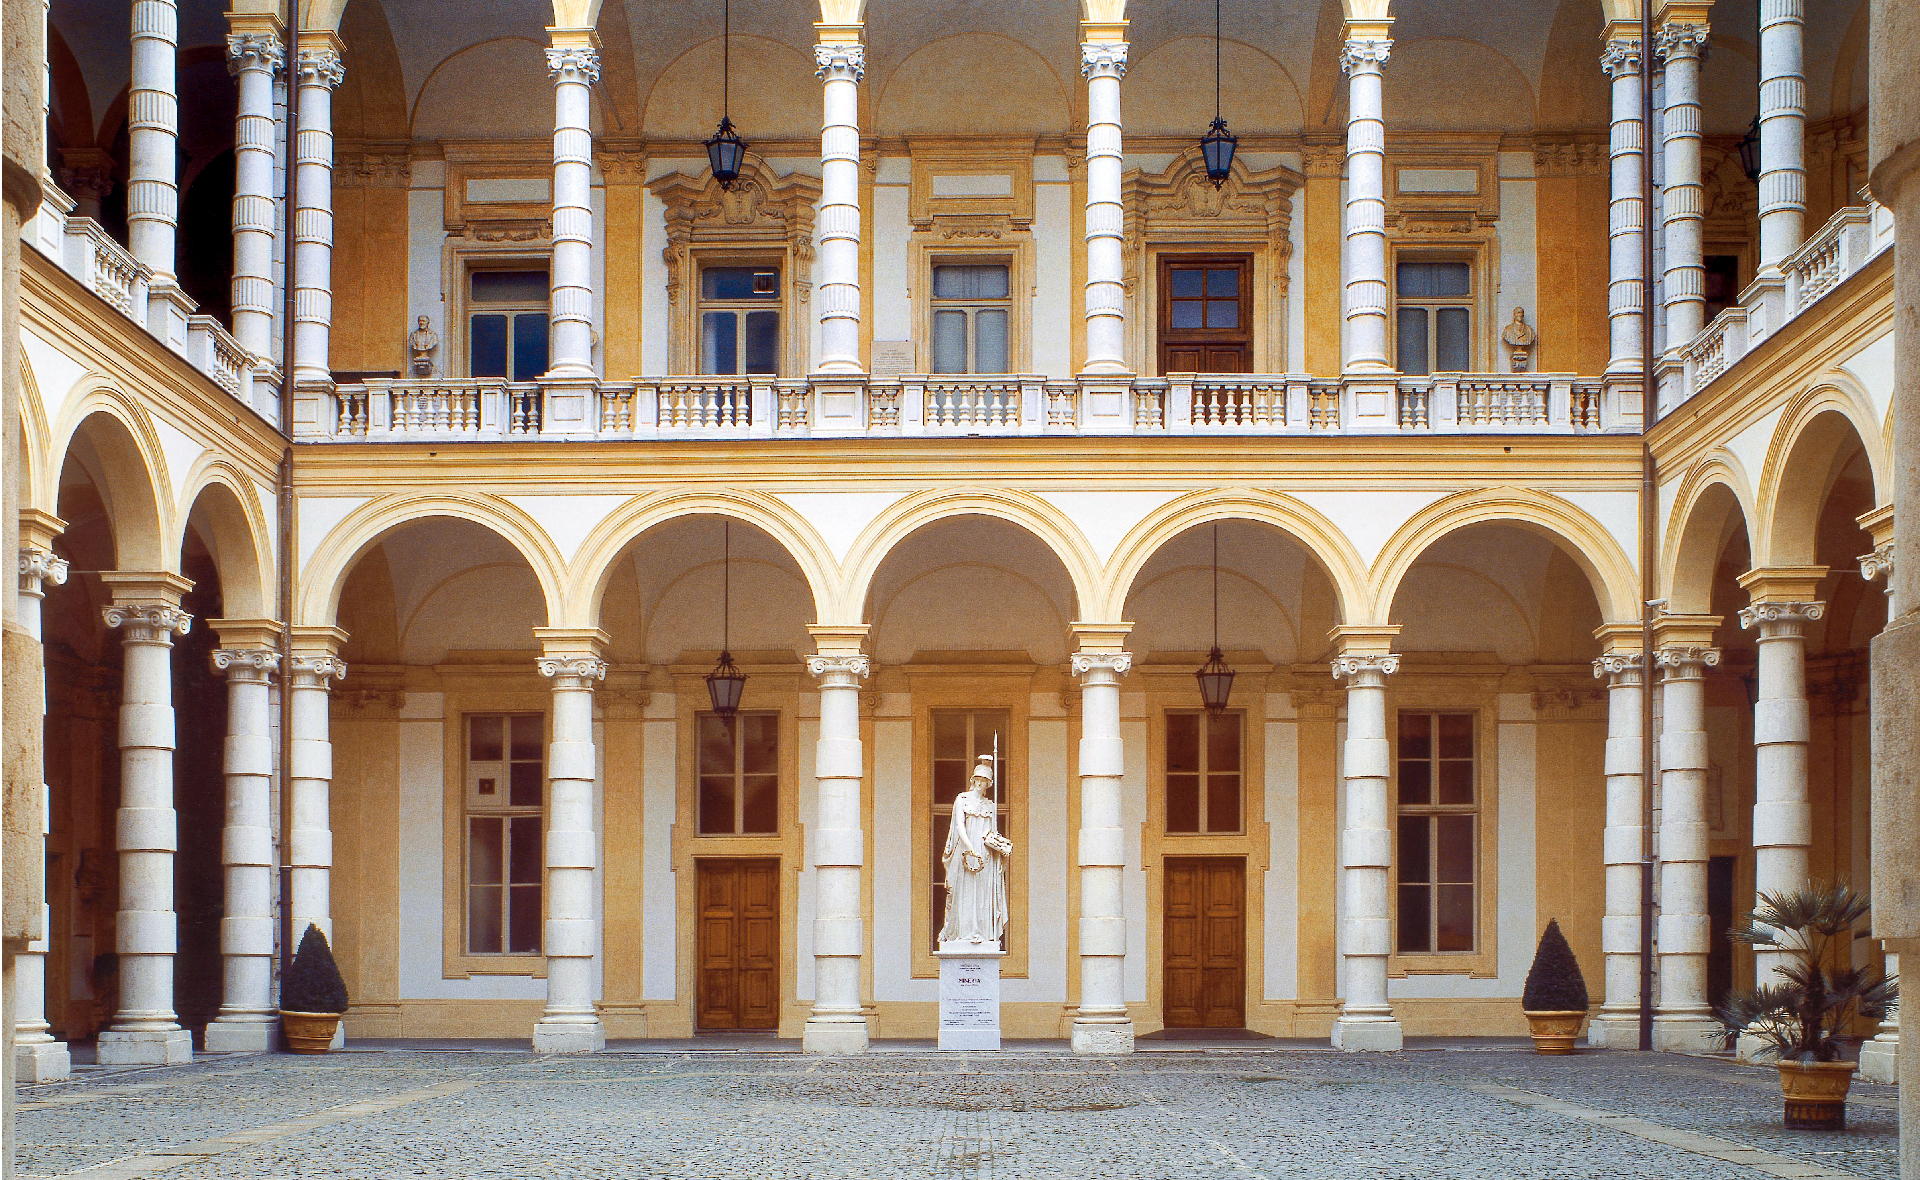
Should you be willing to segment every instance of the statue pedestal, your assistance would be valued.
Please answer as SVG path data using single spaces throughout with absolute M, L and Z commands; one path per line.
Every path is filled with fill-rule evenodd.
M 938 1048 L 942 1050 L 1000 1050 L 1000 961 L 1006 953 L 993 944 L 943 943 L 935 953 L 940 962 L 939 1021 Z

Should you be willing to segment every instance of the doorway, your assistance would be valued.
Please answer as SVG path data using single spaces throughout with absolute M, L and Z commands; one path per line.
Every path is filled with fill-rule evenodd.
M 1160 373 L 1245 373 L 1251 370 L 1252 315 L 1251 258 L 1243 255 L 1206 255 L 1198 256 L 1160 256 L 1158 271 L 1158 344 Z
M 1168 1028 L 1245 1028 L 1246 955 L 1245 946 L 1245 861 L 1237 857 L 1168 857 L 1165 862 L 1164 901 L 1164 1021 Z
M 1728 856 L 1714 856 L 1709 858 L 1707 889 L 1709 927 L 1709 940 L 1707 970 L 1707 1000 L 1716 1010 L 1725 1003 L 1733 984 L 1733 946 L 1728 936 L 1734 924 L 1734 906 L 1736 858 Z
M 703 1030 L 772 1030 L 778 1027 L 779 1007 L 778 950 L 779 929 L 779 859 L 703 859 L 696 860 L 697 934 L 696 1028 Z

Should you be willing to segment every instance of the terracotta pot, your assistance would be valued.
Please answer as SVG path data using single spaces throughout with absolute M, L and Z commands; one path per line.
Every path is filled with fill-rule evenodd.
M 1587 1016 L 1584 1010 L 1565 1011 L 1523 1011 L 1529 1021 L 1531 1035 L 1538 1055 L 1572 1055 L 1573 1045 Z
M 287 1051 L 297 1054 L 324 1054 L 329 1050 L 340 1020 L 339 1013 L 316 1013 L 281 1010 L 282 1030 Z
M 1852 1076 L 1858 1066 L 1853 1062 L 1778 1062 L 1777 1066 L 1784 1100 L 1785 1126 L 1790 1129 L 1817 1130 L 1843 1130 L 1845 1126 L 1845 1101 Z

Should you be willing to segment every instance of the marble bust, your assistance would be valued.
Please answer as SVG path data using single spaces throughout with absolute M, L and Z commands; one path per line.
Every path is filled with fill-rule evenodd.
M 1007 861 L 1013 846 L 997 829 L 997 804 L 988 792 L 995 779 L 994 757 L 984 754 L 977 762 L 967 789 L 955 800 L 943 855 L 948 896 L 945 922 L 938 937 L 941 944 L 968 943 L 998 947 L 1008 918 Z
M 440 341 L 436 333 L 432 331 L 429 316 L 422 315 L 417 318 L 417 327 L 408 337 L 411 371 L 415 377 L 428 377 L 433 375 L 433 363 L 432 354 L 439 345 Z
M 1513 314 L 1513 319 L 1502 332 L 1501 339 L 1509 350 L 1510 371 L 1516 373 L 1529 372 L 1531 352 L 1537 340 L 1537 333 L 1525 320 L 1524 308 L 1516 307 Z

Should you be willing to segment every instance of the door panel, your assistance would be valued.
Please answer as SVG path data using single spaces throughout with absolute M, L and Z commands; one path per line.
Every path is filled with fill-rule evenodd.
M 779 935 L 777 859 L 702 859 L 697 861 L 698 938 L 697 1027 L 704 1029 L 772 1029 L 777 1027 L 779 1002 L 778 959 Z
M 1167 858 L 1164 866 L 1164 1020 L 1169 1028 L 1239 1028 L 1245 1025 L 1245 866 L 1241 858 Z
M 1164 255 L 1159 258 L 1157 330 L 1160 373 L 1243 373 L 1251 370 L 1252 313 L 1251 258 L 1244 255 Z

